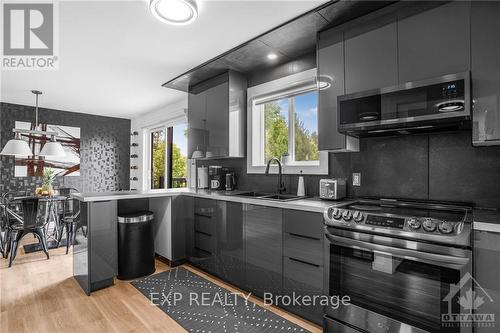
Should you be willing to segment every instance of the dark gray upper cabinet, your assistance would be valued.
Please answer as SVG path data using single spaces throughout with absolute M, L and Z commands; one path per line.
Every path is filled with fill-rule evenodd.
M 344 53 L 343 32 L 329 30 L 318 34 L 318 40 L 317 61 L 318 75 L 321 80 L 331 83 L 330 87 L 319 91 L 318 108 L 318 142 L 319 150 L 324 151 L 359 151 L 359 143 L 358 139 L 346 136 L 338 132 L 337 127 L 337 97 L 345 93 L 344 80 Z
M 500 145 L 500 112 L 499 108 L 500 98 L 500 43 L 498 43 L 498 36 L 500 36 L 500 3 L 494 1 L 472 2 L 471 15 L 471 50 L 472 64 L 471 75 L 474 100 L 473 109 L 473 145 Z
M 211 152 L 215 156 L 226 156 L 228 153 L 228 130 L 229 86 L 229 82 L 225 82 L 216 86 L 206 90 L 206 126 L 208 134 L 208 143 L 207 152 Z
M 497 269 L 500 267 L 500 234 L 491 232 L 481 231 L 474 231 L 474 256 L 473 260 L 474 264 L 474 277 L 479 285 L 482 289 L 476 286 L 476 291 L 479 296 L 483 297 L 484 303 L 477 309 L 477 313 L 494 314 L 496 319 L 500 317 L 500 306 L 497 304 L 500 299 L 500 287 L 498 282 L 500 281 L 500 270 Z M 474 332 L 479 333 L 491 333 L 499 331 L 497 327 L 476 327 Z
M 190 88 L 188 99 L 188 156 L 191 157 L 194 151 L 199 150 L 204 157 L 244 157 L 245 153 L 246 107 L 246 79 L 239 73 L 230 71 Z
M 427 79 L 443 75 L 468 71 L 470 67 L 470 1 L 458 1 L 445 4 L 409 17 L 400 17 L 398 24 L 398 43 L 399 79 L 400 83 Z
M 377 20 L 375 27 L 368 25 L 362 26 L 371 29 L 368 31 L 363 31 L 358 27 L 348 30 L 344 33 L 345 43 L 345 89 L 347 94 L 396 85 L 398 82 L 398 77 L 397 58 L 398 54 L 397 47 L 397 34 L 396 15 L 391 17 Z
M 246 288 L 261 298 L 267 292 L 277 295 L 281 294 L 282 290 L 282 219 L 282 210 L 278 208 L 246 204 L 244 204 L 244 232 L 245 238 Z

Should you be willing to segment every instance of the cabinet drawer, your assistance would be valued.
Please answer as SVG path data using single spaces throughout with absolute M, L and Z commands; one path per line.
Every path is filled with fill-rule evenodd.
M 283 216 L 284 220 L 284 231 L 289 233 L 301 235 L 321 240 L 323 236 L 323 215 L 319 213 L 306 212 L 297 210 L 284 210 Z
M 321 266 L 311 264 L 294 258 L 284 257 L 284 287 L 285 291 L 299 291 L 304 294 L 321 292 L 323 287 L 323 267 Z
M 209 235 L 203 233 L 197 232 L 195 232 L 194 239 L 194 245 L 195 249 L 200 249 L 207 252 L 211 253 L 215 253 L 215 238 Z
M 213 218 L 207 217 L 208 216 L 195 215 L 194 227 L 195 231 L 196 231 L 207 234 L 213 236 L 214 234 L 215 228 Z
M 216 200 L 208 199 L 197 198 L 196 197 L 194 207 L 195 205 L 195 210 L 194 212 L 195 216 L 205 216 L 210 217 L 214 215 L 215 215 L 216 209 Z
M 322 242 L 323 241 L 295 234 L 289 233 L 285 233 L 284 238 L 284 256 L 299 259 L 316 265 L 323 266 L 323 247 Z

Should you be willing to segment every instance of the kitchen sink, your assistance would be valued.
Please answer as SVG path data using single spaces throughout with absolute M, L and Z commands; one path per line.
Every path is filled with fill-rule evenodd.
M 267 200 L 282 201 L 289 201 L 301 199 L 305 198 L 305 196 L 299 196 L 291 194 L 279 194 L 271 193 L 251 192 L 242 192 L 238 193 L 235 193 L 231 196 L 251 197 L 259 199 Z
M 239 192 L 241 193 L 236 193 L 232 194 L 232 196 L 236 196 L 251 197 L 261 197 L 270 195 L 272 195 L 268 193 L 254 192 Z
M 272 200 L 285 201 L 296 200 L 305 198 L 305 196 L 299 196 L 291 194 L 273 194 L 268 196 L 262 197 L 265 199 Z

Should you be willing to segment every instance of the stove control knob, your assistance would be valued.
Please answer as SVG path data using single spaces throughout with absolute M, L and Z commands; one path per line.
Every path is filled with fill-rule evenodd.
M 328 208 L 327 215 L 329 219 L 333 219 L 333 214 L 335 209 L 333 208 Z
M 358 223 L 362 221 L 363 221 L 364 216 L 363 216 L 362 212 L 358 211 L 355 211 L 353 215 L 353 218 L 356 223 Z
M 331 219 L 339 219 L 341 217 L 341 213 L 339 209 L 337 208 L 329 208 L 328 211 L 328 217 Z
M 453 224 L 445 221 L 442 221 L 438 226 L 439 233 L 440 232 L 444 234 L 449 234 L 453 232 Z
M 352 213 L 350 211 L 346 210 L 345 210 L 342 215 L 342 216 L 345 221 L 349 221 L 352 217 Z
M 434 221 L 430 218 L 426 218 L 423 222 L 422 225 L 425 231 L 429 232 L 433 232 L 436 230 L 437 226 L 436 222 Z
M 410 218 L 407 223 L 408 223 L 408 226 L 413 230 L 417 230 L 421 227 L 421 223 L 418 219 L 414 218 Z

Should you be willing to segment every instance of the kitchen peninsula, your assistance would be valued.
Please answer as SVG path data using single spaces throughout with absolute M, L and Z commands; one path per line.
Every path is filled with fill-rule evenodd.
M 184 188 L 147 191 L 127 191 L 96 193 L 75 193 L 71 196 L 80 201 L 81 209 L 81 221 L 82 227 L 77 233 L 73 254 L 74 258 L 74 276 L 88 296 L 93 291 L 112 285 L 117 273 L 117 215 L 140 211 L 152 211 L 155 216 L 155 252 L 173 263 L 183 262 L 187 260 L 194 245 L 195 215 L 206 208 L 200 206 L 199 202 L 206 203 L 210 206 L 213 202 L 214 210 L 223 210 L 228 202 L 238 206 L 239 215 L 236 219 L 241 223 L 243 211 L 249 207 L 259 207 L 272 209 L 276 212 L 287 211 L 298 211 L 310 214 L 315 217 L 314 225 L 316 229 L 322 230 L 322 214 L 325 209 L 334 205 L 341 206 L 352 202 L 347 200 L 335 202 L 321 200 L 317 198 L 308 198 L 289 201 L 279 201 L 238 196 L 241 191 L 233 192 L 198 190 Z M 242 237 L 243 230 L 239 230 L 238 237 Z M 227 214 L 219 214 L 227 219 Z M 317 256 L 323 256 L 321 251 Z M 278 230 L 281 232 L 281 223 Z M 233 221 L 223 221 L 229 223 Z

